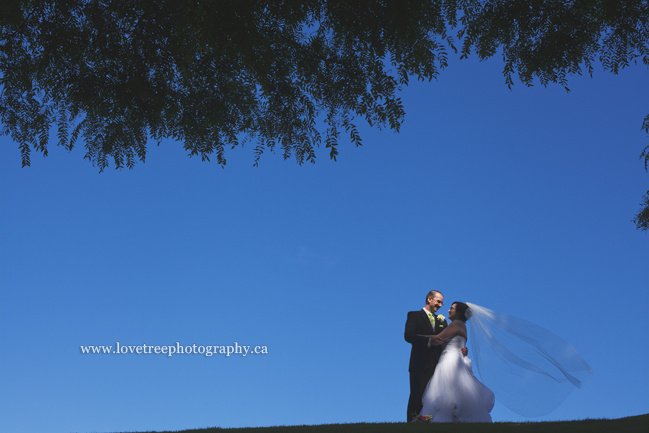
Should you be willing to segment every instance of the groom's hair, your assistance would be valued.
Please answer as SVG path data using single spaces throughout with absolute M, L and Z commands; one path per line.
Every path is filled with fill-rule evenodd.
M 426 296 L 426 304 L 429 298 L 430 299 L 434 298 L 434 296 L 438 294 L 442 296 L 443 296 L 441 292 L 435 290 L 431 290 Z

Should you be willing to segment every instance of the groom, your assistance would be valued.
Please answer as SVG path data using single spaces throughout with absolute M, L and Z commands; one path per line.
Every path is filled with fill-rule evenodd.
M 409 367 L 410 379 L 410 394 L 407 411 L 407 422 L 411 421 L 415 416 L 419 415 L 422 409 L 422 397 L 425 389 L 433 374 L 442 350 L 442 345 L 435 346 L 431 343 L 429 338 L 418 336 L 418 334 L 425 335 L 437 334 L 447 327 L 447 323 L 443 316 L 435 314 L 443 304 L 443 295 L 438 291 L 433 290 L 426 295 L 426 304 L 421 310 L 408 312 L 404 336 L 406 341 L 412 345 Z

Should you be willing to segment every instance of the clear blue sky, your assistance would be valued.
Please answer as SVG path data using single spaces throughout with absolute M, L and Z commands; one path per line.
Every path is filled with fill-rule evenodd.
M 591 381 L 543 420 L 625 417 L 649 412 L 648 237 L 631 224 L 649 180 L 638 155 L 649 142 L 640 125 L 649 111 L 649 78 L 646 67 L 636 65 L 617 76 L 596 69 L 595 77 L 572 77 L 569 95 L 560 86 L 506 89 L 499 60 L 482 62 L 453 60 L 436 82 L 415 82 L 402 93 L 407 115 L 400 134 L 361 127 L 364 147 L 341 144 L 338 162 L 330 161 L 325 148 L 319 150 L 317 164 L 300 165 L 268 152 L 254 169 L 252 146 L 227 151 L 227 168 L 187 157 L 180 144 L 168 141 L 150 147 L 146 162 L 131 170 L 99 172 L 83 158 L 83 146 L 69 152 L 51 145 L 49 158 L 33 153 L 31 168 L 21 168 L 18 146 L 5 137 L 0 138 L 0 426 L 2 432 L 99 432 L 334 423 L 403 421 L 407 401 L 409 345 L 402 338 L 407 311 L 423 308 L 425 294 L 433 288 L 444 292 L 447 308 L 452 300 L 464 300 L 524 318 L 553 330 L 574 345 L 595 371 Z M 79 345 L 128 344 L 267 345 L 269 354 L 242 356 L 82 355 Z M 491 413 L 497 422 L 522 419 L 498 404 Z

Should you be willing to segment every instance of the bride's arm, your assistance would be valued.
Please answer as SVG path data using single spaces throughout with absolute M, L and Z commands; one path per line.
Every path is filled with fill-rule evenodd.
M 457 322 L 452 322 L 448 327 L 438 334 L 431 337 L 431 341 L 434 343 L 441 344 L 445 340 L 449 340 L 456 335 L 460 334 L 462 329 L 460 325 L 457 324 Z

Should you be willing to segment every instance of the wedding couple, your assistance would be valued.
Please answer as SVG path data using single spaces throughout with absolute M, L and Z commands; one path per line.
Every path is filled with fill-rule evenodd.
M 410 378 L 410 394 L 407 411 L 407 420 L 411 421 L 427 414 L 432 422 L 492 422 L 490 412 L 494 405 L 494 393 L 479 381 L 473 374 L 465 345 L 467 340 L 466 322 L 469 308 L 466 303 L 454 302 L 449 310 L 449 325 L 442 315 L 436 313 L 443 305 L 443 294 L 434 290 L 426 295 L 426 304 L 420 311 L 409 311 L 405 328 L 405 340 L 412 345 L 409 368 Z
M 530 418 L 548 414 L 558 407 L 575 388 L 582 388 L 593 374 L 591 367 L 569 343 L 549 330 L 523 319 L 470 303 L 454 302 L 449 310 L 450 325 L 438 311 L 443 305 L 443 295 L 434 289 L 426 295 L 426 304 L 422 310 L 409 312 L 405 328 L 405 340 L 412 344 L 409 368 L 410 376 L 410 394 L 407 413 L 408 421 L 426 416 L 431 422 L 492 422 L 490 414 L 494 404 L 494 393 L 474 376 L 465 345 L 468 337 L 465 322 L 470 319 L 473 362 L 482 379 L 496 391 L 500 403 L 517 413 Z

